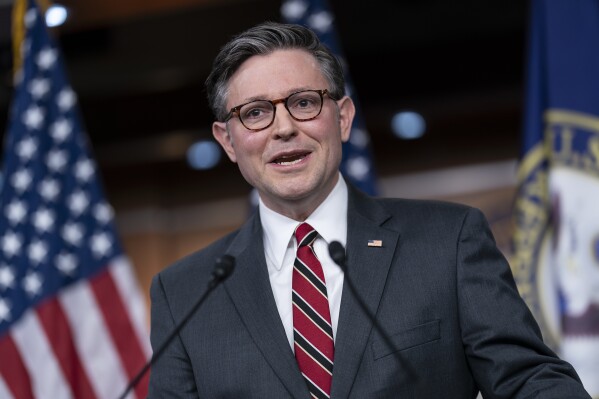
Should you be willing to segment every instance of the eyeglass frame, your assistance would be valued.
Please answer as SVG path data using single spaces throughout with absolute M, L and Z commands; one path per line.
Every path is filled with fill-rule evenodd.
M 276 116 L 277 104 L 283 103 L 290 116 L 295 120 L 302 122 L 316 119 L 321 114 L 324 103 L 324 96 L 327 95 L 330 99 L 334 100 L 331 96 L 328 89 L 323 89 L 319 90 L 315 89 L 308 89 L 304 90 L 300 90 L 292 93 L 287 97 L 273 100 L 261 99 L 256 99 L 236 106 L 230 109 L 230 110 L 224 121 L 226 124 L 235 114 L 243 126 L 247 129 L 253 132 L 258 132 L 269 128 L 274 122 Z M 272 119 L 268 125 L 262 128 L 254 129 L 256 128 L 250 128 L 246 126 L 241 117 L 239 112 L 242 107 L 257 101 L 263 101 L 271 104 L 273 108 L 273 114 Z M 320 108 L 317 114 L 312 117 L 304 119 L 296 118 L 291 112 L 288 107 L 287 101 L 295 95 L 304 92 L 315 92 L 319 94 L 321 99 Z

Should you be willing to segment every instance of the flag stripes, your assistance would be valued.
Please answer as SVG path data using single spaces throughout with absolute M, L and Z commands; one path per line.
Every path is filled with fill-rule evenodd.
M 82 360 L 98 398 L 116 398 L 124 388 L 128 381 L 123 364 L 116 347 L 94 293 L 94 291 L 90 285 L 91 280 L 85 283 L 73 285 L 59 294 L 59 299 L 73 329 L 73 337 L 79 356 Z M 111 264 L 110 269 L 115 267 Z
M 152 353 L 147 327 L 145 314 L 147 310 L 147 306 L 142 292 L 138 284 L 137 278 L 134 273 L 133 267 L 125 256 L 121 256 L 113 259 L 108 270 L 114 283 L 123 304 L 127 304 L 124 308 L 130 321 L 131 325 L 137 336 L 137 344 L 141 346 L 145 359 L 148 359 Z
M 8 386 L 0 374 L 0 398 L 7 399 L 14 399 L 14 398 L 10 392 Z M 28 399 L 32 398 L 32 396 L 26 396 L 26 392 L 19 398 Z
M 128 317 L 125 307 L 119 295 L 113 280 L 106 269 L 90 280 L 92 289 L 97 300 L 110 334 L 125 370 L 128 380 L 131 380 L 144 365 L 146 361 L 141 345 L 136 341 L 129 338 L 136 335 Z M 149 375 L 147 372 L 135 389 L 138 397 L 141 398 L 145 396 L 149 380 Z
M 127 363 L 131 373 L 135 373 L 144 365 L 146 353 L 143 345 L 134 345 L 133 340 L 122 338 L 134 333 L 134 327 L 127 316 L 122 303 L 120 313 L 114 303 L 119 300 L 116 285 L 112 278 L 115 269 L 124 265 L 111 266 L 92 279 L 75 284 L 59 294 L 58 299 L 52 298 L 42 303 L 33 311 L 29 311 L 10 333 L 0 338 L 0 358 L 9 360 L 0 362 L 0 377 L 11 396 L 17 399 L 28 398 L 101 398 L 112 399 L 118 396 L 128 381 Z M 136 397 L 145 397 L 145 387 L 141 385 L 136 391 Z M 131 350 L 120 351 L 117 345 L 133 347 Z M 100 352 L 103 360 L 95 362 Z M 43 373 L 38 371 L 43 367 Z
M 31 382 L 34 397 L 39 398 L 53 398 L 60 399 L 73 397 L 68 383 L 65 379 L 52 347 L 46 335 L 38 317 L 37 312 L 31 309 L 26 312 L 21 318 L 19 322 L 13 329 L 10 334 L 14 340 L 16 346 L 24 364 L 28 372 L 28 377 Z
M 7 335 L 0 338 L 0 359 L 10 359 L 10 361 L 3 360 L 0 364 L 0 380 L 4 382 L 0 388 L 0 394 L 4 390 L 12 392 L 12 395 L 9 396 L 9 392 L 0 396 L 1 397 L 15 397 L 21 399 L 32 399 L 34 398 L 28 373 L 18 350 L 11 336 Z
M 88 378 L 74 347 L 72 334 L 66 317 L 57 299 L 55 298 L 50 298 L 40 305 L 37 310 L 37 314 L 41 325 L 47 337 L 56 357 L 57 361 L 60 365 L 63 374 L 70 387 L 72 393 L 78 399 L 95 399 L 96 397 L 92 389 Z

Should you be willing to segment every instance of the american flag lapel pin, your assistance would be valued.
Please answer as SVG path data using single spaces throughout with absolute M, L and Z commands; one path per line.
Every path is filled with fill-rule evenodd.
M 382 240 L 368 240 L 367 244 L 369 248 L 370 247 L 382 247 Z

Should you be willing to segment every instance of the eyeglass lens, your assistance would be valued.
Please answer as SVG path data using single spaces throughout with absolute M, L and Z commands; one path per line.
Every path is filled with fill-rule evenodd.
M 307 120 L 316 117 L 322 109 L 322 95 L 316 91 L 303 91 L 294 94 L 286 99 L 285 105 L 291 116 L 297 120 Z M 273 121 L 275 113 L 275 107 L 272 102 L 264 100 L 259 100 L 244 105 L 239 110 L 239 116 L 243 124 L 250 129 L 259 129 L 267 127 Z

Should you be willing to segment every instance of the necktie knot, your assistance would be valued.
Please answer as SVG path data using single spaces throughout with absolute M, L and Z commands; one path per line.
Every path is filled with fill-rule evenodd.
M 318 232 L 309 224 L 304 222 L 297 226 L 294 234 L 298 244 L 298 248 L 305 246 L 311 245 L 314 241 L 318 235 Z

